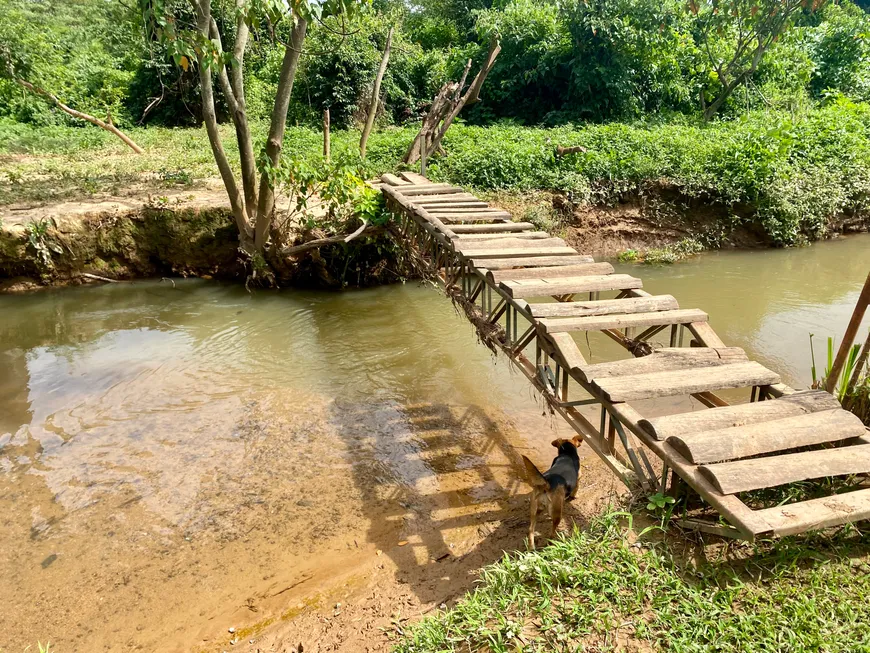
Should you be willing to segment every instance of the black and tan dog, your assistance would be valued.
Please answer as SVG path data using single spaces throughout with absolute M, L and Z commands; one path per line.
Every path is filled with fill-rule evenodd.
M 527 481 L 533 488 L 531 499 L 531 521 L 529 531 L 529 542 L 531 549 L 535 548 L 535 533 L 539 499 L 545 494 L 548 498 L 554 536 L 561 520 L 562 512 L 565 500 L 571 501 L 577 492 L 580 463 L 577 448 L 583 443 L 579 435 L 571 440 L 561 439 L 553 440 L 552 445 L 558 449 L 558 454 L 549 469 L 542 474 L 526 456 L 522 456 L 526 472 Z

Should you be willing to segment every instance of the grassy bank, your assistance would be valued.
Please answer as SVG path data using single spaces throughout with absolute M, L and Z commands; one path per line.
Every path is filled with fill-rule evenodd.
M 575 203 L 607 204 L 629 195 L 665 194 L 675 202 L 700 201 L 730 208 L 721 231 L 750 224 L 775 245 L 789 245 L 819 238 L 841 221 L 870 215 L 870 106 L 842 100 L 798 116 L 767 112 L 753 113 L 740 120 L 705 125 L 682 118 L 660 123 L 590 125 L 544 129 L 502 125 L 490 127 L 453 126 L 444 142 L 448 155 L 430 162 L 429 176 L 480 189 L 504 189 L 515 191 L 551 190 L 567 193 Z M 203 129 L 133 129 L 131 134 L 148 152 L 137 158 L 109 135 L 94 129 L 34 128 L 12 123 L 0 123 L 0 203 L 52 200 L 99 192 L 124 193 L 135 187 L 155 191 L 165 187 L 190 186 L 217 175 Z M 389 128 L 373 135 L 364 169 L 368 176 L 395 169 L 414 132 L 414 128 Z M 303 159 L 319 156 L 321 134 L 303 127 L 288 131 L 286 150 Z M 333 151 L 353 151 L 359 135 L 355 131 L 333 135 Z M 555 146 L 586 146 L 589 152 L 555 158 Z M 223 126 L 229 151 L 235 147 L 230 125 Z M 265 125 L 257 125 L 255 131 L 261 136 Z
M 779 652 L 870 651 L 870 615 L 865 608 L 870 592 L 867 538 L 853 530 L 801 540 L 788 539 L 769 544 L 718 550 L 715 560 L 707 562 L 687 543 L 669 546 L 663 542 L 630 545 L 622 519 L 618 514 L 598 517 L 584 529 L 537 552 L 515 554 L 481 571 L 481 586 L 450 608 L 416 623 L 395 649 L 398 653 L 578 651 L 775 651 Z

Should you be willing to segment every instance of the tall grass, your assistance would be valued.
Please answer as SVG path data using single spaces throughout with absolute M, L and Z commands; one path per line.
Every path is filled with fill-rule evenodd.
M 870 366 L 868 366 L 868 352 L 864 351 L 862 356 L 862 345 L 855 343 L 850 349 L 844 365 L 835 386 L 833 393 L 844 407 L 858 416 L 865 424 L 870 425 Z M 833 337 L 828 337 L 826 350 L 827 358 L 824 374 L 821 378 L 818 377 L 813 342 L 814 334 L 810 334 L 812 388 L 818 388 L 825 387 L 833 365 L 835 352 L 834 341 Z M 870 346 L 870 337 L 865 347 Z

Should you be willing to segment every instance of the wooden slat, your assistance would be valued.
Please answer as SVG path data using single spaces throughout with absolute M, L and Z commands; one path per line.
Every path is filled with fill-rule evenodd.
M 632 297 L 619 299 L 584 301 L 561 302 L 542 304 L 532 304 L 529 309 L 534 317 L 580 317 L 600 315 L 642 313 L 657 311 L 675 310 L 680 307 L 672 295 L 660 295 L 662 296 Z
M 533 224 L 525 222 L 512 222 L 510 223 L 478 224 L 469 224 L 465 225 L 461 224 L 453 226 L 452 229 L 456 234 L 484 234 L 510 232 L 522 232 L 531 231 L 536 228 Z
M 864 444 L 823 450 L 817 450 L 701 466 L 698 471 L 707 478 L 719 492 L 729 495 L 756 489 L 774 487 L 789 483 L 812 479 L 835 476 L 870 473 L 870 446 Z
M 432 206 L 428 206 L 424 205 L 430 212 L 439 214 L 446 213 L 458 213 L 468 215 L 477 215 L 500 214 L 509 213 L 504 210 L 496 207 L 480 206 L 468 208 L 463 208 L 460 204 L 459 206 L 451 204 L 450 205 L 439 204 Z
M 631 327 L 645 327 L 662 325 L 685 324 L 691 322 L 700 322 L 706 320 L 707 314 L 697 309 L 676 309 L 676 310 L 645 313 L 623 314 L 569 318 L 543 318 L 539 321 L 547 332 L 584 331 L 598 331 L 608 329 L 621 329 Z
M 690 330 L 698 339 L 703 346 L 710 347 L 725 347 L 725 344 L 719 337 L 708 323 L 706 321 L 696 324 L 688 325 Z
M 386 173 L 381 176 L 381 181 L 387 184 L 394 186 L 401 186 L 408 185 L 409 182 L 394 175 L 389 173 Z
M 593 380 L 592 384 L 608 401 L 619 402 L 670 396 L 679 396 L 722 389 L 748 387 L 779 382 L 779 375 L 771 371 L 754 361 L 704 368 L 694 368 L 687 371 L 677 370 Z
M 821 411 L 839 408 L 839 402 L 830 394 L 822 390 L 809 390 L 784 396 L 778 399 L 696 411 L 641 420 L 640 425 L 655 438 L 660 440 L 703 431 L 710 431 L 766 422 Z
M 581 263 L 590 263 L 594 261 L 593 257 L 586 255 L 582 255 L 573 250 L 568 255 L 560 256 L 538 257 L 531 258 L 520 255 L 501 259 L 488 259 L 481 264 L 489 270 L 497 270 L 512 269 L 528 267 L 538 267 L 567 265 Z M 480 267 L 473 260 L 470 262 L 476 267 Z
M 851 439 L 864 435 L 865 427 L 858 417 L 842 409 L 806 414 L 762 423 L 670 437 L 666 442 L 693 464 L 704 464 L 737 459 L 814 445 Z
M 440 201 L 431 203 L 427 202 L 415 202 L 415 204 L 422 206 L 431 212 L 454 212 L 458 211 L 467 212 L 476 212 L 486 210 L 495 210 L 484 202 L 469 200 L 452 202 L 449 203 Z
M 455 247 L 458 252 L 464 253 L 468 250 L 501 249 L 514 249 L 531 248 L 554 247 L 565 247 L 565 241 L 559 238 L 532 239 L 532 240 L 521 238 L 510 234 L 507 238 L 503 237 L 499 237 L 492 239 L 480 239 L 468 240 L 460 239 L 456 241 Z
M 400 177 L 404 180 L 411 183 L 416 184 L 424 185 L 425 184 L 431 184 L 430 180 L 421 174 L 408 171 L 404 171 L 399 173 Z
M 401 193 L 413 201 L 413 198 L 429 195 L 445 195 L 450 194 L 465 193 L 464 189 L 446 184 L 434 184 L 430 185 L 414 185 L 397 187 Z
M 870 489 L 859 490 L 756 511 L 754 513 L 769 523 L 774 534 L 778 536 L 786 536 L 863 520 L 870 518 Z
M 568 334 L 554 334 L 550 339 L 554 346 L 557 353 L 561 358 L 563 363 L 567 369 L 581 369 L 586 365 L 586 361 L 573 338 Z
M 410 198 L 409 199 L 415 204 L 427 206 L 430 205 L 441 205 L 445 204 L 449 205 L 454 203 L 467 202 L 472 202 L 485 203 L 471 193 L 455 193 L 454 194 L 432 195 Z
M 694 368 L 716 366 L 748 361 L 748 357 L 742 348 L 685 348 L 662 348 L 647 356 L 600 363 L 588 366 L 584 371 L 585 380 L 617 377 L 675 370 L 688 370 Z
M 519 248 L 515 247 L 502 249 L 476 249 L 464 250 L 461 252 L 462 256 L 468 259 L 498 259 L 512 257 L 523 258 L 560 256 L 560 257 L 576 255 L 576 251 L 569 247 L 565 246 L 558 247 L 538 247 L 534 248 L 526 247 Z
M 641 286 L 641 280 L 624 274 L 613 274 L 609 275 L 556 278 L 551 281 L 547 280 L 528 280 L 504 281 L 500 283 L 500 288 L 513 298 L 556 296 L 584 292 L 594 292 L 626 289 Z
M 571 277 L 593 275 L 607 275 L 615 272 L 611 263 L 601 262 L 599 263 L 584 263 L 575 265 L 534 268 L 529 268 L 514 270 L 492 271 L 487 274 L 490 283 L 497 284 L 505 280 L 532 279 Z
M 479 213 L 478 214 L 461 212 L 443 213 L 438 214 L 439 219 L 446 223 L 463 222 L 473 222 L 504 221 L 509 221 L 512 217 L 511 213 L 503 212 Z
M 530 231 L 517 233 L 510 232 L 506 233 L 473 234 L 459 234 L 459 240 L 466 243 L 471 242 L 479 243 L 480 242 L 503 242 L 511 238 L 527 240 L 531 239 L 540 241 L 552 238 L 547 232 L 537 231 Z

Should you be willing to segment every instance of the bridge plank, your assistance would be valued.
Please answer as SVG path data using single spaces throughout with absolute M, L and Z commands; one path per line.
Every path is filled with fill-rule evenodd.
M 629 327 L 643 327 L 703 322 L 707 320 L 707 314 L 699 309 L 676 309 L 676 310 L 652 312 L 648 313 L 617 314 L 582 317 L 556 318 L 542 318 L 540 323 L 548 333 L 552 333 L 564 331 L 599 331 L 607 329 L 621 329 Z
M 464 253 L 468 250 L 509 249 L 539 248 L 548 247 L 565 247 L 565 241 L 559 238 L 527 239 L 521 238 L 511 233 L 507 238 L 500 237 L 485 239 L 476 239 L 468 240 L 460 239 L 456 241 L 454 246 L 457 252 Z
M 810 390 L 798 392 L 776 399 L 664 416 L 640 421 L 640 426 L 658 440 L 666 440 L 670 438 L 703 431 L 710 431 L 760 423 L 822 411 L 839 408 L 840 404 L 832 395 L 822 390 Z
M 513 222 L 511 223 L 473 224 L 459 224 L 452 227 L 452 230 L 457 234 L 492 234 L 506 232 L 522 232 L 531 231 L 536 228 L 533 224 L 525 222 Z
M 552 238 L 549 233 L 541 231 L 529 231 L 527 232 L 483 233 L 459 234 L 459 241 L 465 243 L 496 242 L 503 242 L 510 239 L 536 240 L 539 241 Z
M 576 251 L 569 247 L 565 246 L 555 246 L 553 247 L 514 247 L 502 249 L 494 249 L 478 248 L 461 251 L 461 255 L 465 258 L 470 259 L 500 259 L 513 256 L 520 258 L 557 256 L 566 256 L 577 255 Z M 489 267 L 484 261 L 482 266 Z
M 461 205 L 449 204 L 426 205 L 421 203 L 428 210 L 433 213 L 458 213 L 470 215 L 502 214 L 508 212 L 496 207 L 491 207 L 487 205 L 464 208 Z
M 449 202 L 437 202 L 433 203 L 423 202 L 415 202 L 414 204 L 421 206 L 432 212 L 455 212 L 459 211 L 466 212 L 477 212 L 481 210 L 495 210 L 486 203 L 481 201 L 467 200 L 447 203 Z
M 568 277 L 550 280 L 528 280 L 504 281 L 500 283 L 500 288 L 513 298 L 520 298 L 554 296 L 584 292 L 593 292 L 628 289 L 639 287 L 643 284 L 640 279 L 623 274 L 612 274 L 610 275 Z
M 470 193 L 457 193 L 453 194 L 433 195 L 423 196 L 412 200 L 414 204 L 428 205 L 429 204 L 448 204 L 464 202 L 473 202 L 486 203 Z
M 513 270 L 490 271 L 487 276 L 491 283 L 497 284 L 506 280 L 533 279 L 585 276 L 590 275 L 608 275 L 614 272 L 613 266 L 605 262 L 597 263 L 583 263 L 575 265 L 546 267 L 540 268 L 529 268 Z
M 594 262 L 593 257 L 586 255 L 582 255 L 573 250 L 570 254 L 562 256 L 537 257 L 531 258 L 520 255 L 515 257 L 485 260 L 482 265 L 489 270 L 500 270 L 532 267 L 558 266 L 590 262 Z M 472 260 L 471 263 L 476 267 L 480 267 Z
M 413 198 L 428 195 L 444 195 L 462 193 L 467 192 L 462 188 L 445 184 L 433 184 L 431 185 L 411 185 L 394 187 L 399 192 L 413 201 Z
M 556 353 L 562 358 L 561 362 L 565 365 L 567 370 L 576 369 L 581 369 L 586 366 L 586 362 L 576 342 L 570 334 L 564 333 L 555 334 L 550 338 L 555 348 Z
M 756 511 L 754 512 L 771 526 L 774 534 L 781 537 L 801 533 L 807 531 L 837 526 L 845 523 L 861 521 L 870 518 L 870 488 L 838 494 Z
M 381 176 L 381 181 L 387 184 L 394 186 L 400 186 L 407 185 L 411 183 L 390 173 L 386 173 Z
M 398 174 L 402 179 L 410 183 L 422 185 L 425 184 L 431 184 L 432 182 L 427 178 L 421 174 L 408 171 L 403 171 Z
M 870 473 L 870 446 L 863 444 L 823 450 L 817 450 L 700 466 L 698 471 L 705 477 L 723 494 L 729 495 L 756 489 L 773 487 L 789 483 L 812 479 L 835 476 Z
M 602 300 L 547 303 L 539 303 L 530 305 L 530 312 L 535 318 L 558 317 L 579 317 L 601 315 L 641 313 L 657 311 L 674 310 L 680 308 L 677 301 L 672 295 L 661 295 L 659 296 L 636 297 Z M 581 267 L 579 266 L 565 266 L 569 267 Z
M 512 217 L 511 214 L 503 211 L 487 213 L 478 213 L 480 214 L 461 212 L 457 211 L 448 213 L 439 213 L 437 217 L 445 223 L 464 222 L 479 222 L 502 221 L 510 221 Z
M 609 402 L 620 402 L 670 396 L 679 396 L 723 389 L 748 387 L 778 383 L 780 376 L 756 362 L 746 362 L 692 369 L 657 372 L 609 378 L 595 379 L 591 383 Z
M 861 437 L 866 431 L 861 420 L 855 415 L 842 409 L 836 409 L 799 415 L 761 423 L 669 437 L 667 442 L 693 464 L 705 464 L 744 458 L 757 455 Z
M 675 370 L 686 370 L 695 367 L 709 367 L 749 361 L 744 349 L 736 347 L 719 349 L 705 348 L 667 348 L 657 349 L 653 354 L 644 357 L 605 362 L 587 366 L 582 375 L 587 382 L 593 380 Z

